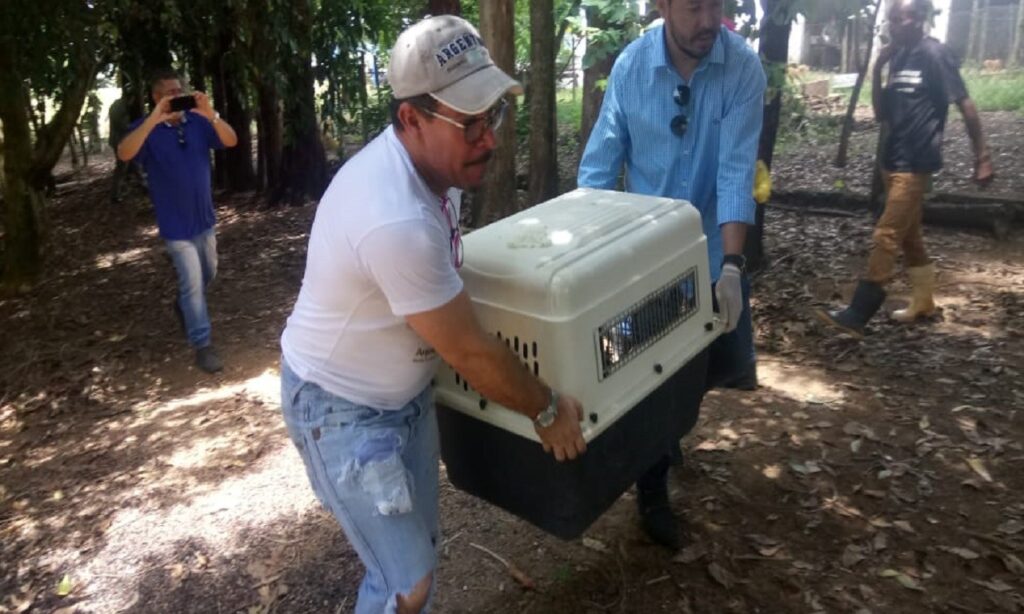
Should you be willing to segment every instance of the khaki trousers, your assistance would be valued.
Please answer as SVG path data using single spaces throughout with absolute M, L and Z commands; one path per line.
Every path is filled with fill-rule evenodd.
M 906 267 L 920 267 L 930 263 L 924 246 L 922 232 L 923 199 L 927 188 L 930 175 L 926 173 L 885 172 L 884 176 L 888 193 L 884 211 L 873 232 L 873 244 L 868 261 L 867 280 L 884 285 L 894 277 L 899 251 L 903 251 Z

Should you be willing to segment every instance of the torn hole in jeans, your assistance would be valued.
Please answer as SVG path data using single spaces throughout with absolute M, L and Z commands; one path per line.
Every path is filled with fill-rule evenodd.
M 339 477 L 339 484 L 349 488 L 357 488 L 370 497 L 378 513 L 385 516 L 409 513 L 413 510 L 409 474 L 401 458 L 401 449 L 402 439 L 396 432 L 364 437 L 356 445 L 354 458 L 345 465 Z

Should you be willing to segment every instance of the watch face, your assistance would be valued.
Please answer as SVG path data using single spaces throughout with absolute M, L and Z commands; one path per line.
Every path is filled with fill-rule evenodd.
M 535 421 L 541 428 L 545 428 L 549 426 L 554 423 L 556 414 L 549 408 L 539 414 L 535 420 Z

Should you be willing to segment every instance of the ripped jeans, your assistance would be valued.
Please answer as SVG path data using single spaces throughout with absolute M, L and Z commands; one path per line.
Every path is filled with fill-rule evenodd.
M 335 516 L 366 569 L 359 591 L 355 612 L 359 614 L 395 612 L 397 594 L 406 594 L 436 566 L 439 537 L 438 512 L 438 483 L 439 439 L 432 391 L 429 386 L 400 410 L 380 410 L 355 404 L 328 392 L 317 385 L 300 379 L 281 359 L 282 413 L 290 436 L 304 462 L 308 478 L 318 499 Z

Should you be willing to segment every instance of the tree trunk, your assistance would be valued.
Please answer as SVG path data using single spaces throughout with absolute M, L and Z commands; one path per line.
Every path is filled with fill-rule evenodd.
M 31 168 L 32 152 L 29 113 L 23 102 L 25 94 L 21 80 L 15 76 L 9 62 L 13 55 L 10 49 L 0 49 L 0 118 L 4 126 L 4 224 L 6 231 L 4 239 L 3 285 L 5 291 L 20 290 L 34 281 L 42 270 L 43 196 L 40 190 L 32 186 L 29 180 Z
M 498 144 L 480 190 L 474 195 L 470 223 L 474 226 L 480 226 L 508 215 L 518 210 L 515 176 L 516 128 L 516 102 L 514 97 L 510 97 L 507 121 L 499 128 Z M 514 0 L 489 0 L 480 4 L 480 29 L 481 35 L 496 65 L 509 74 L 514 74 L 515 54 L 514 21 Z
M 771 168 L 778 129 L 788 52 L 791 23 L 778 16 L 788 14 L 788 8 L 793 0 L 762 0 L 764 16 L 761 26 L 760 54 L 769 67 L 769 77 L 768 90 L 770 98 L 764 109 L 763 126 L 758 148 L 758 158 Z M 744 250 L 749 270 L 754 271 L 764 268 L 765 260 L 763 245 L 764 227 L 764 206 L 757 206 L 755 225 L 748 228 Z
M 599 87 L 597 83 L 608 78 L 618 53 L 613 53 L 584 69 L 579 151 L 584 149 L 600 111 L 603 100 L 604 92 L 603 88 Z M 609 27 L 596 9 L 586 8 L 587 25 L 591 28 L 603 29 Z
M 74 133 L 73 133 L 76 137 L 80 150 L 82 161 L 82 166 L 87 168 L 89 164 L 88 153 L 88 142 L 83 131 L 80 126 L 75 128 Z
M 976 60 L 980 63 L 983 59 L 985 30 L 987 24 L 985 18 L 986 11 L 985 10 L 986 4 L 985 0 L 973 0 L 970 17 L 970 26 L 968 44 L 967 58 Z
M 67 149 L 70 155 L 72 168 L 74 169 L 78 169 L 79 165 L 78 151 L 76 149 L 76 140 L 74 130 L 69 136 L 67 145 Z
M 223 71 L 218 62 L 214 62 L 211 78 L 212 88 L 212 103 L 216 111 L 226 117 L 227 113 L 227 94 Z M 212 171 L 212 180 L 214 188 L 223 189 L 227 184 L 227 173 L 226 150 L 214 150 L 214 163 Z M 221 57 L 225 49 L 218 49 L 217 56 Z
M 834 163 L 838 167 L 845 167 L 847 163 L 849 143 L 854 125 L 854 115 L 862 88 L 865 80 L 872 56 L 874 37 L 872 35 L 868 42 L 867 51 L 859 67 L 857 77 L 848 105 L 842 128 L 837 156 Z M 871 30 L 873 33 L 881 10 L 882 0 L 876 0 L 871 23 Z
M 1024 0 L 1018 4 L 1017 13 L 1017 21 L 1013 36 L 1013 43 L 1011 47 L 1011 51 L 1008 62 L 1009 67 L 1019 67 L 1024 60 L 1022 57 L 1022 49 L 1024 49 Z
M 326 157 L 318 126 L 315 105 L 314 76 L 312 68 L 312 26 L 313 20 L 311 0 L 299 0 L 293 3 L 289 16 L 289 26 L 298 51 L 284 60 L 282 67 L 285 71 L 288 93 L 284 98 L 284 122 L 285 136 L 279 186 L 270 199 L 274 203 L 288 202 L 293 205 L 301 205 L 308 199 L 319 199 L 326 187 L 328 179 Z
M 251 118 L 244 89 L 243 76 L 232 71 L 225 71 L 225 90 L 227 97 L 227 113 L 225 119 L 234 130 L 238 138 L 237 146 L 225 150 L 226 188 L 232 191 L 244 191 L 256 189 L 256 178 L 252 161 L 252 141 Z
M 29 96 L 23 81 L 17 74 L 11 61 L 15 52 L 10 42 L 0 38 L 0 119 L 4 127 L 4 239 L 2 284 L 6 290 L 20 291 L 30 286 L 42 271 L 45 230 L 43 189 L 72 132 L 95 77 L 97 63 L 85 48 L 72 67 L 75 75 L 51 121 L 41 129 L 34 148 L 31 137 L 29 114 L 24 102 Z
M 457 15 L 461 15 L 461 4 L 460 0 L 428 0 L 427 13 L 431 15 L 441 15 L 446 14 Z
M 259 177 L 263 186 L 268 192 L 273 193 L 279 188 L 283 143 L 283 130 L 279 98 L 276 86 L 271 78 L 265 74 L 258 78 L 257 91 L 259 103 L 259 123 L 258 127 L 259 141 L 259 156 L 264 168 Z
M 558 193 L 557 140 L 555 114 L 556 98 L 554 5 L 553 0 L 531 0 L 530 5 L 530 59 L 530 93 L 529 106 L 530 116 L 528 190 L 527 203 L 532 205 L 548 200 Z
M 238 37 L 238 25 L 244 18 L 243 9 L 226 3 L 219 14 L 220 28 L 217 40 L 217 51 L 214 62 L 215 105 L 225 120 L 236 132 L 238 142 L 235 147 L 217 152 L 216 157 L 217 164 L 216 175 L 219 187 L 235 192 L 255 189 L 257 183 L 252 158 L 251 114 L 249 109 L 245 75 L 237 67 L 250 63 L 249 49 Z

